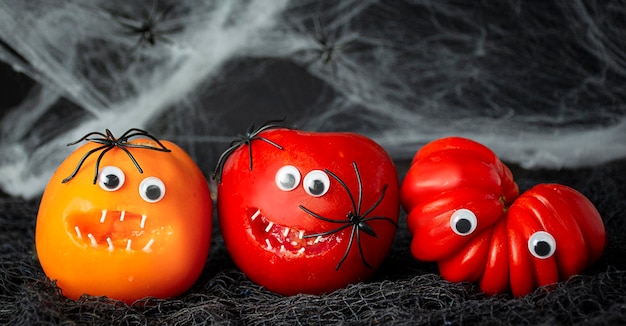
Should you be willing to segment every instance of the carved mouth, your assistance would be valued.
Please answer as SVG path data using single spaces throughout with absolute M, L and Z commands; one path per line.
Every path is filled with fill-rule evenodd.
M 124 211 L 109 211 L 104 209 L 99 212 L 95 211 L 74 213 L 68 216 L 67 222 L 68 232 L 77 243 L 99 250 L 106 250 L 113 252 L 118 250 L 131 252 L 136 251 L 151 252 L 154 248 L 156 232 L 155 228 L 150 228 L 150 220 L 148 216 Z
M 251 230 L 252 234 L 255 238 L 267 251 L 271 251 L 277 254 L 286 254 L 298 256 L 307 255 L 317 255 L 326 252 L 338 244 L 342 239 L 335 234 L 322 236 L 307 236 L 307 234 L 315 234 L 320 232 L 301 230 L 276 223 L 271 220 L 262 214 L 260 209 L 252 209 L 248 212 Z

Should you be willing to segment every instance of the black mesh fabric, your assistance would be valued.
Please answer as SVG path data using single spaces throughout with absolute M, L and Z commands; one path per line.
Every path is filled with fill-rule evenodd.
M 46 278 L 37 260 L 34 244 L 34 230 L 39 200 L 25 200 L 0 196 L 0 324 L 39 324 L 187 325 L 204 324 L 287 325 L 310 324 L 427 324 L 446 325 L 469 324 L 626 324 L 626 222 L 626 161 L 622 160 L 587 169 L 565 170 L 527 170 L 512 168 L 521 191 L 537 183 L 556 182 L 573 187 L 589 197 L 603 217 L 607 231 L 607 245 L 599 261 L 582 274 L 548 287 L 538 289 L 531 294 L 520 298 L 504 295 L 489 297 L 481 293 L 475 285 L 467 283 L 454 284 L 440 279 L 435 264 L 416 261 L 409 252 L 410 236 L 406 227 L 406 214 L 401 214 L 400 227 L 390 254 L 373 279 L 364 283 L 354 284 L 325 295 L 298 295 L 287 297 L 274 294 L 252 283 L 235 267 L 226 250 L 216 221 L 211 250 L 204 272 L 191 290 L 176 299 L 144 299 L 129 305 L 105 298 L 85 297 L 75 301 L 62 297 L 55 285 Z M 397 164 L 401 175 L 406 170 L 406 164 Z

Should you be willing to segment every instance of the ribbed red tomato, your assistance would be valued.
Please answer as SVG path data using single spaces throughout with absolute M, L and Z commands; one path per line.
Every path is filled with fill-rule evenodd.
M 272 291 L 286 295 L 301 293 L 325 293 L 369 278 L 383 261 L 391 246 L 396 230 L 400 205 L 397 172 L 390 158 L 383 148 L 368 138 L 354 133 L 320 133 L 295 130 L 268 125 L 256 130 L 251 130 L 223 154 L 216 171 L 218 178 L 218 205 L 219 221 L 226 246 L 237 266 L 253 281 Z
M 570 187 L 556 184 L 539 184 L 519 196 L 518 188 L 510 171 L 489 148 L 471 140 L 458 137 L 448 137 L 431 142 L 417 152 L 401 187 L 401 202 L 408 214 L 407 221 L 409 229 L 413 236 L 411 252 L 417 259 L 438 262 L 441 275 L 449 281 L 465 281 L 478 282 L 482 291 L 492 294 L 510 291 L 516 296 L 528 294 L 536 288 L 562 280 L 581 272 L 599 258 L 605 243 L 605 232 L 602 219 L 593 204 L 584 196 Z

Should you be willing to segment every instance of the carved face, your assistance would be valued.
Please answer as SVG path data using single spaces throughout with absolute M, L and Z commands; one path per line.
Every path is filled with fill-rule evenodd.
M 225 162 L 218 190 L 218 214 L 225 243 L 234 261 L 250 279 L 272 291 L 283 294 L 328 292 L 368 278 L 383 261 L 392 243 L 398 218 L 399 205 L 397 173 L 389 157 L 381 147 L 366 137 L 349 133 L 315 133 L 280 128 L 261 132 L 248 144 L 242 145 L 232 152 Z
M 83 294 L 99 296 L 103 295 L 128 302 L 147 296 L 160 297 L 173 297 L 187 290 L 199 276 L 208 254 L 212 221 L 212 205 L 208 187 L 201 172 L 189 156 L 175 144 L 165 141 L 158 144 L 152 139 L 136 139 L 126 143 L 126 147 L 143 172 L 139 172 L 132 159 L 122 148 L 114 146 L 101 157 L 95 183 L 94 174 L 100 151 L 89 155 L 71 180 L 63 182 L 77 167 L 84 156 L 102 145 L 94 142 L 85 144 L 69 155 L 52 176 L 41 201 L 36 228 L 36 243 L 38 258 L 49 279 L 55 280 L 65 296 L 76 299 Z M 158 151 L 133 146 L 157 148 L 161 144 L 171 151 Z

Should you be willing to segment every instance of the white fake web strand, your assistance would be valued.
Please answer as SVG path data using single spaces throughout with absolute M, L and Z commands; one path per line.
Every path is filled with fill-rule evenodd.
M 233 136 L 244 131 L 248 125 L 287 116 L 287 123 L 307 130 L 360 132 L 377 140 L 397 159 L 409 159 L 422 144 L 443 136 L 458 135 L 472 138 L 490 147 L 506 161 L 529 167 L 581 167 L 626 157 L 626 42 L 626 5 L 576 1 L 532 3 L 452 4 L 431 0 L 396 2 L 362 1 L 273 1 L 181 2 L 160 0 L 141 2 L 113 1 L 31 1 L 7 0 L 0 3 L 0 60 L 36 83 L 19 105 L 0 111 L 0 188 L 8 194 L 30 197 L 40 194 L 57 165 L 74 149 L 64 145 L 89 132 L 110 129 L 117 135 L 134 126 L 184 146 L 208 176 L 219 154 Z M 143 28 L 152 19 L 153 29 Z

